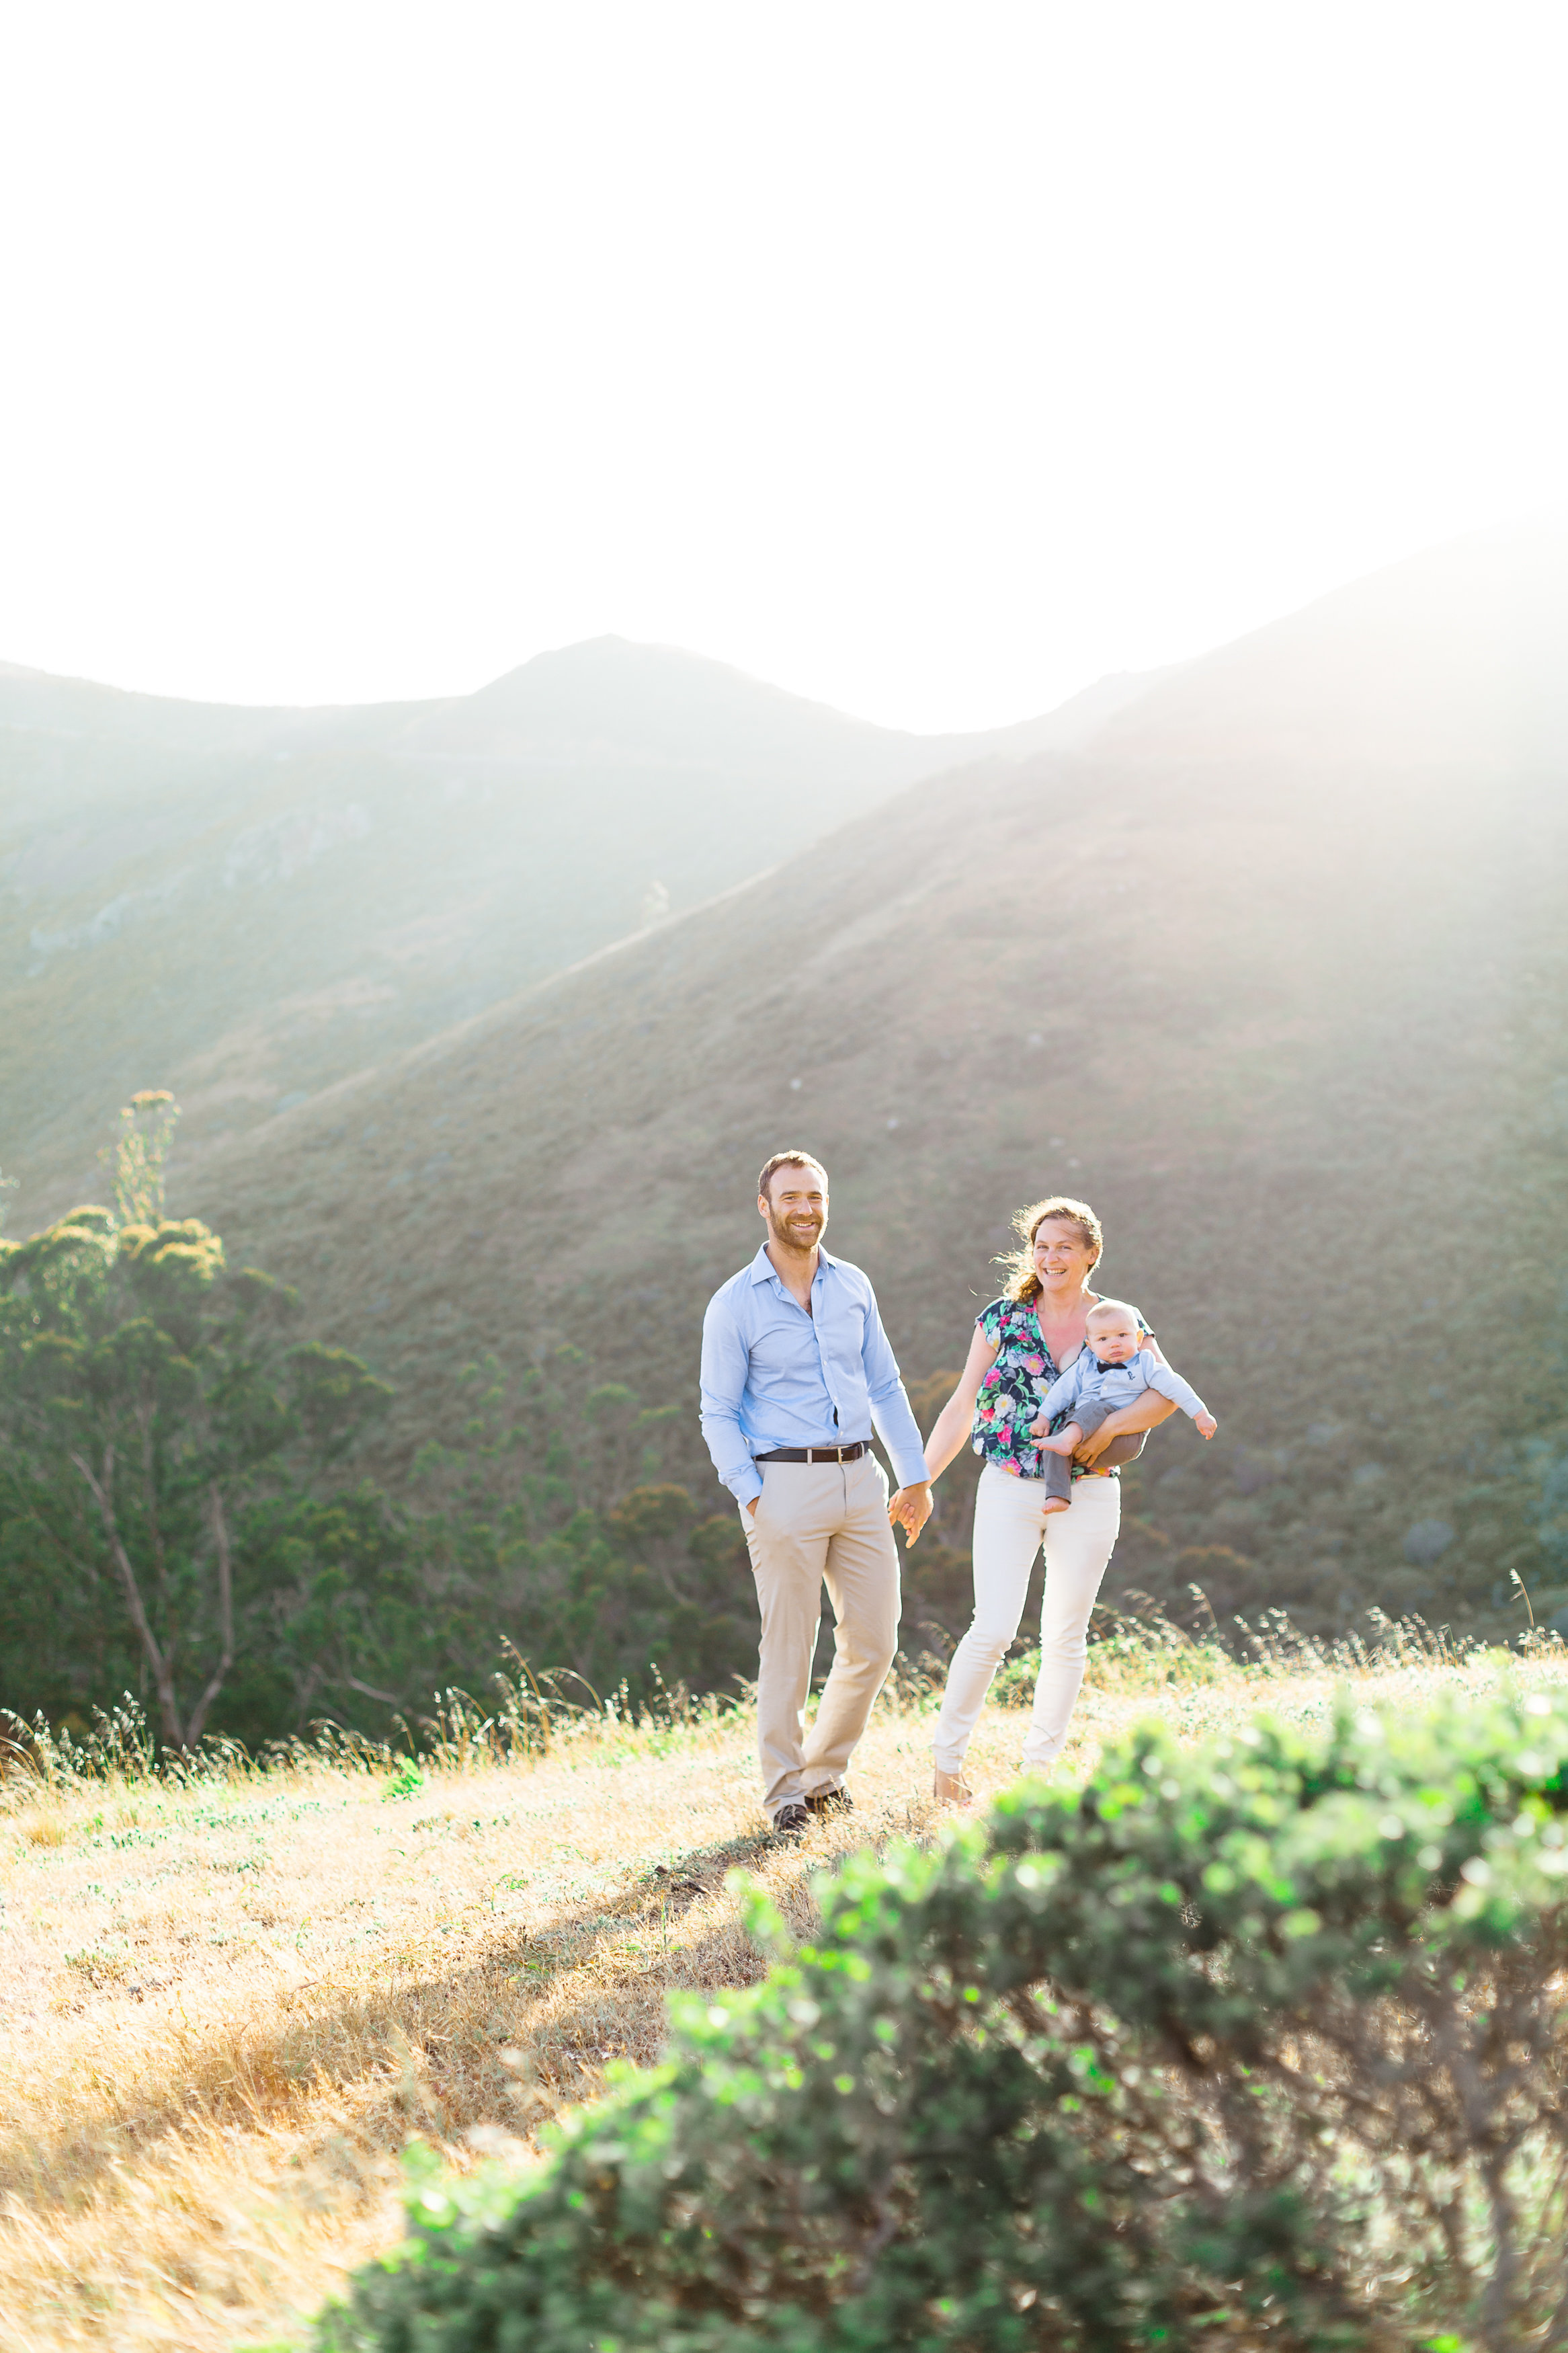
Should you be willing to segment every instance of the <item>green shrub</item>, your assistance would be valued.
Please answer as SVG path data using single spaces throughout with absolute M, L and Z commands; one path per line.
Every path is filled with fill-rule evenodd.
M 1342 1713 L 1316 1737 L 1259 1721 L 1237 1736 L 1183 1752 L 1158 1725 L 1142 1729 L 1079 1790 L 1025 1784 L 943 1850 L 858 1858 L 821 1886 L 822 1935 L 752 1991 L 677 2003 L 670 2059 L 560 2130 L 549 2162 L 521 2179 L 426 2179 L 413 2196 L 409 2244 L 365 2272 L 318 2327 L 318 2353 L 715 2353 L 749 2345 L 796 2353 L 881 2353 L 879 2348 L 1415 2345 L 1437 2336 L 1489 2347 L 1561 2343 L 1568 2307 L 1563 2200 L 1568 2137 L 1562 1973 L 1568 1953 L 1568 1696 L 1500 1694 L 1486 1705 L 1410 1716 Z

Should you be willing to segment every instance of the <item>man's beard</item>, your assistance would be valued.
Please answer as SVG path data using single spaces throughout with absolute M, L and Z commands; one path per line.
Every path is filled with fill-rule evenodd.
M 804 1250 L 815 1246 L 825 1228 L 826 1219 L 816 1218 L 803 1221 L 797 1229 L 774 1217 L 769 1217 L 770 1235 L 784 1247 Z

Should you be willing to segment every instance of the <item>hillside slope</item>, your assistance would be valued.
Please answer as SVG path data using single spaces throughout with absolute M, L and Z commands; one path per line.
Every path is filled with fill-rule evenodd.
M 18 1219 L 34 1226 L 92 1185 L 93 1157 L 122 1098 L 141 1086 L 172 1085 L 186 1103 L 188 1141 L 250 1131 L 277 1109 L 421 1040 L 660 914 L 727 889 L 774 858 L 780 812 L 797 845 L 994 739 L 910 736 L 871 726 L 680 651 L 606 638 L 542 656 L 474 695 L 438 702 L 324 711 L 212 709 L 0 668 L 0 1158 L 25 1179 Z M 994 740 L 1005 755 L 1084 736 L 1139 687 L 1119 679 Z
M 1541 1542 L 1542 1482 L 1565 1452 L 1558 1374 L 1568 1070 L 1563 1046 L 1564 778 L 1563 541 L 1482 540 L 1392 569 L 1165 680 L 1079 754 L 981 765 L 916 786 L 737 892 L 494 1010 L 178 1178 L 180 1205 L 213 1219 L 240 1249 L 306 1284 L 327 1332 L 368 1348 L 402 1385 L 405 1443 L 447 1411 L 446 1375 L 487 1348 L 515 1363 L 565 1335 L 646 1396 L 689 1407 L 675 1465 L 705 1498 L 714 1491 L 694 1430 L 697 1335 L 710 1289 L 757 1246 L 753 1174 L 766 1152 L 795 1140 L 824 1155 L 834 1178 L 833 1244 L 871 1270 L 910 1376 L 957 1363 L 1015 1206 L 1057 1187 L 1091 1198 L 1108 1220 L 1107 1283 L 1138 1300 L 1223 1422 L 1208 1450 L 1180 1422 L 1156 1438 L 1128 1493 L 1152 1530 L 1119 1556 L 1123 1575 L 1168 1591 L 1199 1572 L 1220 1607 L 1289 1602 L 1332 1627 L 1369 1602 L 1479 1618 L 1510 1602 L 1507 1568 L 1550 1587 L 1568 1560 Z
M 326 1755 L 258 1772 L 237 1766 L 174 1782 L 128 1777 L 52 1789 L 16 1777 L 0 1788 L 0 1857 L 11 1908 L 0 2025 L 8 2126 L 0 2162 L 0 2296 L 17 2353 L 209 2353 L 305 2341 L 311 2313 L 354 2265 L 392 2249 L 403 2235 L 397 2159 L 414 2143 L 467 2167 L 601 2094 L 610 2061 L 658 2062 L 670 1991 L 754 1983 L 765 1964 L 743 1926 L 745 1890 L 755 1882 L 803 1936 L 815 1922 L 814 1876 L 856 1851 L 930 1834 L 930 1710 L 889 1688 L 855 1758 L 856 1814 L 825 1819 L 801 1845 L 767 1840 L 758 1813 L 752 1727 L 744 1709 L 681 1725 L 598 1718 L 559 1728 L 550 1755 L 507 1763 L 477 1739 L 411 1776 Z M 1097 1644 L 1063 1769 L 1077 1776 L 1136 1721 L 1161 1715 L 1180 1741 L 1242 1728 L 1252 1713 L 1320 1725 L 1344 1668 L 1305 1662 L 1263 1679 L 1195 1653 L 1139 1658 Z M 1492 1679 L 1488 1662 L 1427 1658 L 1352 1676 L 1361 1704 L 1418 1710 L 1458 1688 L 1479 1698 Z M 1017 1710 L 994 1707 L 981 1720 L 966 1769 L 984 1799 L 1012 1780 L 1022 1725 Z M 1562 1682 L 1561 1662 L 1542 1651 L 1515 1667 L 1525 1688 Z

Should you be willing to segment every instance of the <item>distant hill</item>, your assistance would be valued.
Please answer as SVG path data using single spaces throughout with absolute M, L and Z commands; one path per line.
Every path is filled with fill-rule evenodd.
M 833 1245 L 871 1270 L 910 1376 L 957 1364 L 1015 1206 L 1055 1187 L 1088 1196 L 1108 1219 L 1107 1283 L 1138 1301 L 1223 1421 L 1208 1450 L 1183 1422 L 1158 1435 L 1128 1492 L 1143 1523 L 1119 1553 L 1119 1576 L 1170 1598 L 1197 1575 L 1221 1609 L 1289 1603 L 1326 1627 L 1351 1623 L 1369 1603 L 1477 1620 L 1511 1606 L 1507 1568 L 1568 1602 L 1560 1496 L 1568 1493 L 1563 1185 L 1568 1160 L 1563 786 L 1568 754 L 1568 543 L 1499 533 L 1397 565 L 1157 682 L 1082 746 L 918 782 L 812 847 L 796 849 L 784 796 L 769 807 L 777 868 L 729 895 L 515 997 L 180 1172 L 175 1194 L 260 1261 L 307 1283 L 327 1332 L 367 1348 L 401 1382 L 403 1444 L 445 1410 L 446 1376 L 489 1347 L 513 1361 L 565 1335 L 637 1389 L 694 1415 L 698 1325 L 710 1288 L 756 1248 L 753 1174 L 767 1151 L 798 1141 L 825 1156 L 834 1179 Z M 691 1419 L 675 1467 L 712 1495 Z
M 13 1223 L 33 1226 L 95 1182 L 93 1155 L 129 1091 L 170 1084 L 185 1102 L 187 1146 L 250 1133 L 278 1110 L 419 1041 L 649 922 L 720 892 L 919 777 L 984 751 L 1017 758 L 1043 741 L 1079 742 L 1141 689 L 1139 680 L 1108 680 L 1058 712 L 991 736 L 919 737 L 871 726 L 684 652 L 608 638 L 543 655 L 470 697 L 357 709 L 249 710 L 187 704 L 0 666 L 0 1160 L 24 1178 Z

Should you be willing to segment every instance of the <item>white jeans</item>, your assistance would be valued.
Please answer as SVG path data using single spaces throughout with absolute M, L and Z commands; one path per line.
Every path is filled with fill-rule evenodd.
M 1043 1539 L 1047 1569 L 1042 1609 L 1040 1667 L 1022 1761 L 1026 1770 L 1043 1768 L 1063 1747 L 1084 1672 L 1089 1619 L 1120 1530 L 1120 1480 L 1095 1476 L 1074 1482 L 1069 1509 L 1046 1515 L 1044 1482 L 1014 1477 L 989 1463 L 982 1472 L 976 1499 L 973 1551 L 975 1605 L 973 1623 L 953 1655 L 933 1743 L 936 1767 L 957 1774 L 994 1673 L 1016 1634 L 1036 1555 Z

